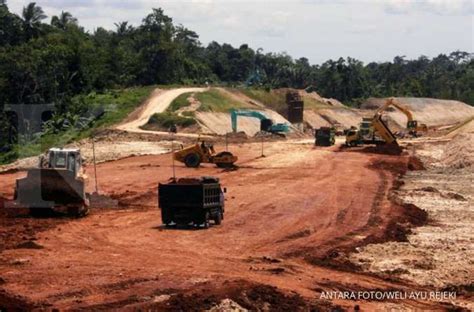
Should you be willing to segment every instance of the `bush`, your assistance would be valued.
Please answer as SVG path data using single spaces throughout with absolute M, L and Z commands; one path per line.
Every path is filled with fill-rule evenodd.
M 178 110 L 183 107 L 189 106 L 188 98 L 193 94 L 191 93 L 184 93 L 177 97 L 170 105 L 167 110 L 167 112 L 174 112 Z
M 148 129 L 149 128 L 162 128 L 167 129 L 174 125 L 179 126 L 177 127 L 185 128 L 196 124 L 196 121 L 192 118 L 182 117 L 172 113 L 167 112 L 163 113 L 158 113 L 151 116 L 147 124 L 144 128 Z
M 212 112 L 227 112 L 234 108 L 244 108 L 248 106 L 234 99 L 217 89 L 212 89 L 206 92 L 196 93 L 195 98 L 201 102 L 201 106 L 199 107 L 198 111 Z

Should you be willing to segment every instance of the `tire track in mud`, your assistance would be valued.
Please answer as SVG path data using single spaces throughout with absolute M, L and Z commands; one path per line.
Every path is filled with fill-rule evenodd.
M 292 150 L 286 150 L 276 158 L 268 157 L 260 163 L 250 164 L 260 168 L 278 164 L 279 169 L 272 168 L 224 172 L 206 165 L 199 169 L 199 174 L 218 176 L 230 190 L 227 196 L 231 196 L 224 225 L 204 231 L 163 231 L 155 228 L 159 220 L 159 211 L 112 211 L 80 220 L 80 227 L 65 228 L 53 240 L 49 239 L 46 245 L 50 258 L 32 254 L 32 267 L 17 268 L 7 267 L 18 279 L 15 290 L 41 299 L 41 294 L 32 293 L 21 276 L 31 273 L 35 281 L 49 284 L 41 293 L 48 296 L 57 292 L 56 284 L 61 285 L 64 277 L 63 265 L 73 259 L 79 269 L 89 270 L 95 276 L 102 276 L 101 283 L 92 282 L 77 269 L 67 270 L 68 277 L 76 283 L 61 288 L 64 294 L 57 294 L 61 307 L 76 308 L 83 306 L 108 309 L 145 304 L 141 298 L 150 295 L 149 287 L 161 288 L 178 285 L 177 278 L 203 278 L 208 280 L 210 294 L 222 292 L 218 283 L 224 279 L 240 278 L 250 281 L 267 284 L 313 297 L 310 284 L 325 277 L 332 271 L 324 267 L 338 260 L 339 254 L 320 264 L 304 261 L 317 250 L 351 243 L 355 238 L 346 235 L 357 233 L 363 221 L 373 218 L 368 212 L 379 214 L 377 200 L 372 203 L 373 195 L 365 195 L 384 191 L 379 200 L 382 204 L 390 184 L 390 174 L 384 170 L 386 184 L 380 183 L 381 176 L 371 173 L 366 177 L 368 157 L 321 152 L 309 153 L 307 157 L 301 157 L 301 148 L 297 147 Z M 123 194 L 134 184 L 137 195 L 148 192 L 151 185 L 169 178 L 168 156 L 151 157 L 138 157 L 99 165 L 104 177 L 103 189 Z M 251 270 L 245 261 L 250 256 L 277 256 L 295 248 L 299 254 L 283 258 L 280 264 L 257 264 L 257 270 Z M 135 278 L 151 278 L 162 273 L 167 276 L 160 281 L 137 281 L 121 290 L 122 284 Z M 92 240 L 78 244 L 70 244 L 71 238 L 80 240 L 84 232 L 90 233 Z M 180 166 L 176 168 L 179 177 L 197 172 Z M 345 231 L 345 239 L 324 241 L 324 238 Z M 144 163 L 154 164 L 145 178 L 139 167 Z M 242 158 L 254 156 L 254 150 L 241 148 Z M 109 291 L 101 286 L 119 282 L 118 290 Z M 47 274 L 37 269 L 45 265 L 57 267 Z M 186 302 L 187 291 L 181 288 L 179 302 Z M 88 243 L 88 252 L 94 251 L 93 258 L 81 254 Z M 76 303 L 74 297 L 83 295 L 87 304 Z M 147 272 L 140 272 L 137 267 L 147 265 Z M 355 196 L 352 200 L 359 203 L 352 208 L 349 196 Z M 290 166 L 280 166 L 275 160 L 282 164 L 288 159 Z M 344 265 L 338 265 L 337 270 L 344 272 Z M 121 256 L 115 262 L 110 254 Z M 343 273 L 338 273 L 338 281 L 344 278 Z M 73 293 L 78 289 L 84 289 L 85 293 Z M 94 295 L 86 296 L 91 288 Z M 357 208 L 364 209 L 359 216 Z M 351 217 L 358 224 L 351 224 Z M 116 165 L 124 166 L 117 171 Z M 356 270 L 347 266 L 348 271 Z
M 362 226 L 343 235 L 330 240 L 316 247 L 304 248 L 300 250 L 292 251 L 283 255 L 288 258 L 297 257 L 301 257 L 310 264 L 351 271 L 360 271 L 358 267 L 347 259 L 347 254 L 354 251 L 358 247 L 364 246 L 371 243 L 379 243 L 387 241 L 405 241 L 408 228 L 399 225 L 399 217 L 394 220 L 392 219 L 405 213 L 417 214 L 409 211 L 417 207 L 408 207 L 400 205 L 393 200 L 390 196 L 390 192 L 399 186 L 396 180 L 395 173 L 405 172 L 408 168 L 406 159 L 401 161 L 397 161 L 397 165 L 402 167 L 394 172 L 394 164 L 389 161 L 372 158 L 368 167 L 377 173 L 379 181 L 371 207 L 369 216 L 366 223 Z M 336 224 L 341 224 L 347 213 L 347 208 L 343 208 L 336 215 Z M 412 225 L 421 225 L 418 220 L 403 216 L 402 221 L 408 221 Z M 385 204 L 387 211 L 388 219 L 385 223 L 381 215 L 382 208 Z M 379 232 L 376 227 L 382 225 L 383 231 Z M 320 250 L 327 250 L 321 254 Z

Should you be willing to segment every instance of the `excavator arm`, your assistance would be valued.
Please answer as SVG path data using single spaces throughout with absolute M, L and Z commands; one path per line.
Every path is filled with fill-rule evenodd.
M 427 131 L 427 127 L 424 123 L 419 125 L 417 120 L 415 120 L 411 111 L 406 107 L 397 101 L 393 98 L 391 98 L 386 101 L 384 105 L 379 108 L 376 113 L 376 115 L 380 114 L 384 111 L 389 107 L 392 106 L 396 108 L 404 114 L 407 118 L 407 124 L 406 128 L 410 131 L 409 132 L 416 135 L 417 131 Z
M 260 121 L 265 120 L 269 120 L 269 118 L 264 114 L 258 111 L 242 110 L 232 110 L 231 112 L 231 116 L 232 130 L 235 134 L 237 131 L 237 120 L 238 116 L 242 116 L 256 118 L 260 120 Z

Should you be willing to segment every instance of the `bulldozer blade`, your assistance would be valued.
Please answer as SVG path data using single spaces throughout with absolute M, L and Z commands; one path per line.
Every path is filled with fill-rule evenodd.
M 75 206 L 79 207 L 86 204 L 85 191 L 85 185 L 84 180 L 80 178 L 76 178 L 73 172 L 65 170 L 51 169 L 32 169 L 28 170 L 26 178 L 17 180 L 16 199 L 19 205 L 32 209 L 37 208 L 52 208 L 56 206 Z

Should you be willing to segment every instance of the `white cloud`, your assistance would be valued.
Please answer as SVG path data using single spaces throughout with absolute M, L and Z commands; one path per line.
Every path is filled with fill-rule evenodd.
M 378 1 L 384 3 L 385 7 L 387 13 L 400 14 L 406 14 L 415 12 L 428 13 L 433 13 L 441 15 L 469 15 L 474 13 L 473 4 L 473 0 L 387 0 Z
M 405 55 L 409 58 L 415 58 L 420 55 L 435 56 L 440 53 L 448 53 L 455 50 L 473 51 L 472 0 L 456 0 L 284 0 L 137 0 L 133 1 L 115 0 L 36 0 L 49 16 L 59 14 L 62 10 L 71 12 L 85 28 L 91 31 L 100 26 L 109 29 L 115 29 L 114 22 L 127 21 L 136 26 L 140 24 L 143 18 L 155 7 L 162 7 L 166 15 L 172 17 L 175 23 L 180 23 L 199 34 L 201 43 L 206 44 L 214 40 L 221 43 L 229 43 L 237 47 L 244 43 L 256 49 L 263 48 L 265 52 L 286 52 L 296 58 L 305 56 L 313 63 L 320 63 L 328 59 L 349 56 L 355 57 L 366 62 L 391 60 L 395 55 Z M 11 0 L 7 3 L 11 9 L 17 13 L 32 0 Z

